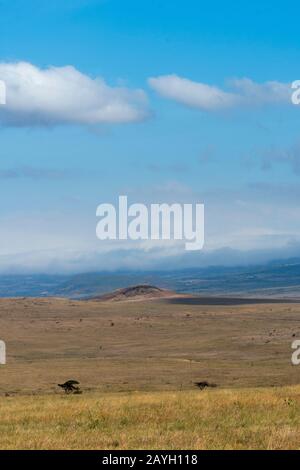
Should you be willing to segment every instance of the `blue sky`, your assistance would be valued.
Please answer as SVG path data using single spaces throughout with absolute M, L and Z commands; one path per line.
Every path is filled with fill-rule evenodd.
M 127 194 L 133 202 L 203 202 L 206 207 L 206 251 L 212 255 L 205 262 L 222 262 L 223 249 L 241 250 L 250 254 L 247 259 L 254 260 L 267 251 L 273 258 L 279 253 L 297 254 L 300 236 L 299 180 L 300 176 L 300 108 L 291 104 L 289 95 L 290 83 L 300 78 L 300 53 L 299 6 L 295 1 L 284 5 L 270 1 L 210 2 L 167 0 L 95 0 L 85 1 L 1 0 L 0 5 L 0 79 L 8 81 L 8 106 L 0 111 L 0 271 L 33 270 L 47 271 L 103 269 L 110 263 L 113 268 L 158 266 L 161 259 L 185 258 L 179 246 L 175 248 L 104 244 L 95 238 L 96 206 L 102 202 L 114 202 L 119 194 Z M 20 94 L 16 90 L 20 84 L 35 79 L 41 82 L 39 96 L 31 83 Z M 107 108 L 94 109 L 90 98 L 82 94 L 85 87 L 92 97 L 105 101 Z M 65 97 L 65 83 L 71 86 L 70 94 L 79 105 L 74 107 Z M 61 87 L 61 95 L 52 98 L 52 86 Z M 26 101 L 29 95 L 39 104 L 33 109 Z M 55 68 L 54 77 L 46 74 L 50 66 Z M 94 79 L 101 80 L 96 87 Z

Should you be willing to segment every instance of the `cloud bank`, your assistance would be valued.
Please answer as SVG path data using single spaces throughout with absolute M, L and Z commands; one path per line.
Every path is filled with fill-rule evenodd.
M 92 125 L 106 123 L 125 123 L 142 121 L 148 117 L 147 98 L 143 90 L 132 90 L 122 87 L 111 87 L 100 77 L 94 79 L 78 71 L 73 66 L 57 67 L 50 67 L 46 69 L 41 69 L 27 62 L 17 63 L 0 63 L 0 78 L 6 85 L 6 105 L 0 107 L 0 126 L 51 126 L 61 124 L 69 124 Z
M 196 108 L 205 111 L 213 111 L 244 106 L 263 105 L 291 103 L 291 85 L 275 81 L 270 81 L 260 84 L 256 83 L 250 79 L 246 78 L 231 80 L 228 84 L 229 91 L 225 91 L 220 88 L 203 83 L 190 80 L 174 74 L 150 78 L 148 80 L 149 86 L 161 96 L 189 107 Z
M 158 248 L 153 248 L 147 252 L 147 258 L 144 251 L 136 248 L 130 249 L 121 249 L 107 252 L 91 251 L 81 251 L 61 249 L 26 252 L 8 255 L 0 255 L 0 275 L 21 274 L 76 274 L 88 272 L 119 272 L 123 270 L 132 270 L 137 273 L 152 270 L 172 271 L 194 268 L 220 267 L 249 266 L 279 260 L 289 260 L 294 257 L 299 258 L 300 244 L 292 243 L 281 248 L 264 250 L 249 250 L 245 251 L 228 248 L 210 251 L 188 252 L 179 252 L 175 246 L 173 250 Z
M 35 272 L 55 273 L 129 269 L 143 270 L 150 269 L 174 269 L 215 265 L 230 265 L 258 263 L 274 259 L 300 257 L 300 187 L 296 184 L 274 184 L 258 182 L 236 188 L 217 188 L 201 192 L 175 181 L 166 181 L 162 184 L 132 188 L 129 196 L 130 202 L 139 201 L 145 204 L 165 202 L 169 204 L 174 202 L 187 203 L 204 202 L 206 215 L 204 251 L 189 252 L 184 249 L 184 241 L 140 240 L 112 240 L 100 241 L 95 237 L 96 220 L 93 206 L 87 201 L 64 201 L 59 198 L 60 208 L 54 209 L 37 207 L 34 211 L 30 210 L 24 197 L 21 206 L 13 212 L 5 214 L 4 209 L 0 219 L 0 273 Z

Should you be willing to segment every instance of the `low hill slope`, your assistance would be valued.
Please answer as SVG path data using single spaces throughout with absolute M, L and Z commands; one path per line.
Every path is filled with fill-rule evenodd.
M 140 300 L 162 298 L 166 298 L 175 297 L 178 295 L 175 292 L 150 285 L 138 285 L 132 286 L 126 288 L 122 288 L 106 294 L 98 296 L 93 297 L 93 300 L 108 301 Z

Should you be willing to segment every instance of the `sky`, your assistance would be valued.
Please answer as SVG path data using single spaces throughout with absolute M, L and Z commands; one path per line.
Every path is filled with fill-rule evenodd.
M 251 2 L 155 0 L 0 0 L 0 79 L 6 83 L 7 104 L 0 106 L 0 272 L 76 272 L 102 269 L 176 267 L 249 262 L 298 255 L 300 243 L 300 107 L 291 102 L 291 83 L 300 78 L 300 31 L 298 21 L 300 7 L 295 0 L 287 3 L 255 0 Z M 102 203 L 116 203 L 119 195 L 127 195 L 130 203 L 203 203 L 205 207 L 205 244 L 203 252 L 192 255 L 184 252 L 184 243 L 101 241 L 96 238 L 96 207 Z

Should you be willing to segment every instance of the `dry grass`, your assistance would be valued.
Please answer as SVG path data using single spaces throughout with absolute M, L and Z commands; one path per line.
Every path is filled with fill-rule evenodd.
M 286 388 L 191 391 L 173 392 L 91 393 L 80 396 L 62 396 L 56 395 L 1 397 L 0 402 L 0 415 L 1 449 L 296 449 L 300 448 L 300 385 Z
M 2 449 L 281 449 L 300 448 L 300 397 L 299 368 L 291 365 L 291 341 L 300 337 L 300 304 L 226 306 L 176 305 L 165 302 L 124 302 L 116 303 L 81 302 L 53 299 L 0 299 L 0 324 L 1 338 L 7 343 L 8 361 L 0 370 L 0 428 Z M 79 396 L 65 396 L 59 393 L 56 384 L 69 379 L 79 379 L 84 393 Z M 195 389 L 193 381 L 207 380 L 218 384 L 218 388 L 201 392 Z
M 294 385 L 299 384 L 299 368 L 291 365 L 291 341 L 300 338 L 300 304 L 226 306 L 176 305 L 166 302 L 151 301 L 139 302 L 77 302 L 70 300 L 48 299 L 0 299 L 0 339 L 5 340 L 7 345 L 7 365 L 0 368 L 0 393 L 54 393 L 58 384 L 70 379 L 77 379 L 85 390 L 90 389 L 102 392 L 159 391 L 186 390 L 194 388 L 193 381 L 209 380 L 224 388 Z

